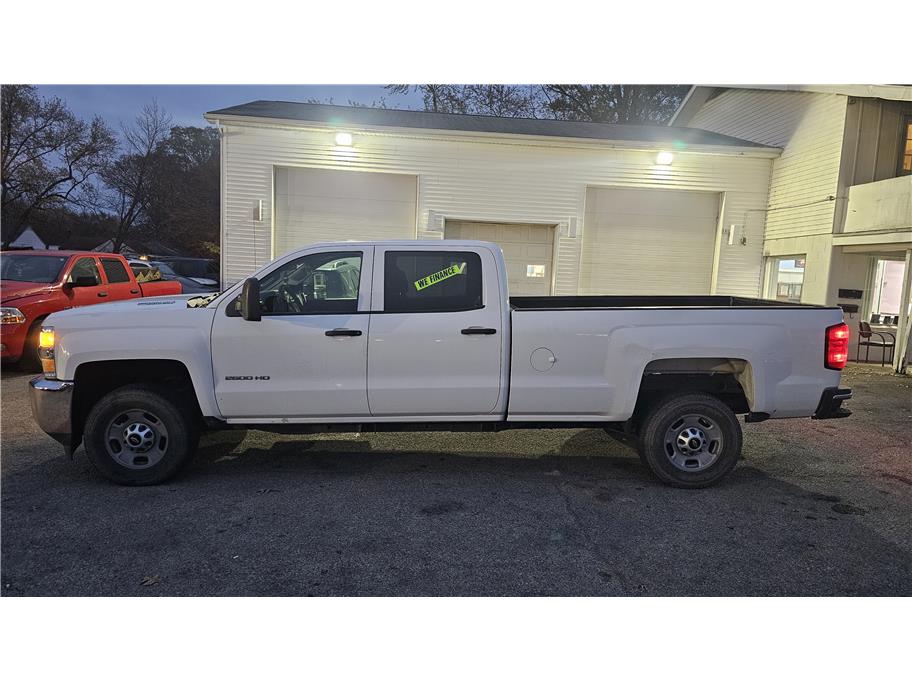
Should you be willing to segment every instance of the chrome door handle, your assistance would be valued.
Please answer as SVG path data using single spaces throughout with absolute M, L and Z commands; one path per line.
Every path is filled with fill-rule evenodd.
M 332 337 L 343 336 L 353 337 L 362 336 L 362 330 L 340 328 L 325 331 L 326 336 Z
M 99 297 L 107 297 L 109 293 L 105 292 L 98 292 L 97 295 Z
M 461 334 L 466 335 L 492 335 L 497 333 L 497 330 L 492 328 L 474 327 L 470 327 L 461 330 Z

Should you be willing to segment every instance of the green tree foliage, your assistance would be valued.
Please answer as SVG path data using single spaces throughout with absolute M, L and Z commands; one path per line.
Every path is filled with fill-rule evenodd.
M 173 127 L 159 149 L 147 207 L 149 230 L 158 240 L 175 246 L 188 253 L 203 256 L 217 256 L 220 230 L 219 135 L 215 128 Z

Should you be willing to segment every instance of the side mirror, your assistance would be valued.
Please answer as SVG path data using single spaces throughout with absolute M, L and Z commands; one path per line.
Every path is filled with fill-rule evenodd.
M 261 321 L 260 296 L 260 284 L 257 278 L 248 278 L 244 283 L 238 304 L 240 314 L 242 318 L 248 321 Z
M 69 279 L 65 286 L 69 288 L 88 287 L 97 286 L 99 283 L 96 278 L 90 275 L 77 276 L 79 277 Z

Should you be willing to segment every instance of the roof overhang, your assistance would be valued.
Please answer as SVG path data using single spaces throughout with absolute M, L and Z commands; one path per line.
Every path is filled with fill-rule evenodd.
M 845 95 L 850 97 L 871 98 L 900 101 L 912 101 L 912 86 L 907 85 L 772 85 L 694 85 L 682 101 L 668 125 L 672 126 L 679 125 L 686 126 L 696 113 L 716 91 L 727 89 L 743 89 L 804 92 Z
M 358 134 L 383 135 L 415 139 L 431 137 L 466 142 L 512 145 L 589 149 L 593 148 L 650 151 L 668 150 L 677 153 L 688 153 L 773 158 L 781 155 L 781 149 L 774 147 L 700 144 L 688 142 L 685 147 L 677 147 L 673 141 L 622 140 L 518 134 L 426 128 L 402 127 L 356 123 L 333 124 L 322 121 L 296 120 L 240 115 L 209 113 L 204 114 L 205 120 L 214 125 L 221 126 L 230 125 L 257 128 L 300 130 L 331 133 L 341 130 Z

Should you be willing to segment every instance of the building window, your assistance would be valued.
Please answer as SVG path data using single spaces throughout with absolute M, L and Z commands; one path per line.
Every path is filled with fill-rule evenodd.
M 908 115 L 904 117 L 903 126 L 903 132 L 901 140 L 901 152 L 898 173 L 900 175 L 908 175 L 912 174 L 912 115 Z
M 780 257 L 772 259 L 771 266 L 770 289 L 767 297 L 786 302 L 800 303 L 801 299 L 805 269 L 805 256 L 796 256 Z
M 904 261 L 896 260 L 878 259 L 875 264 L 873 284 L 871 290 L 871 316 L 879 316 L 879 321 L 899 315 L 902 295 L 902 285 L 905 267 Z
M 534 278 L 544 278 L 546 273 L 546 266 L 542 264 L 527 264 L 527 277 Z

